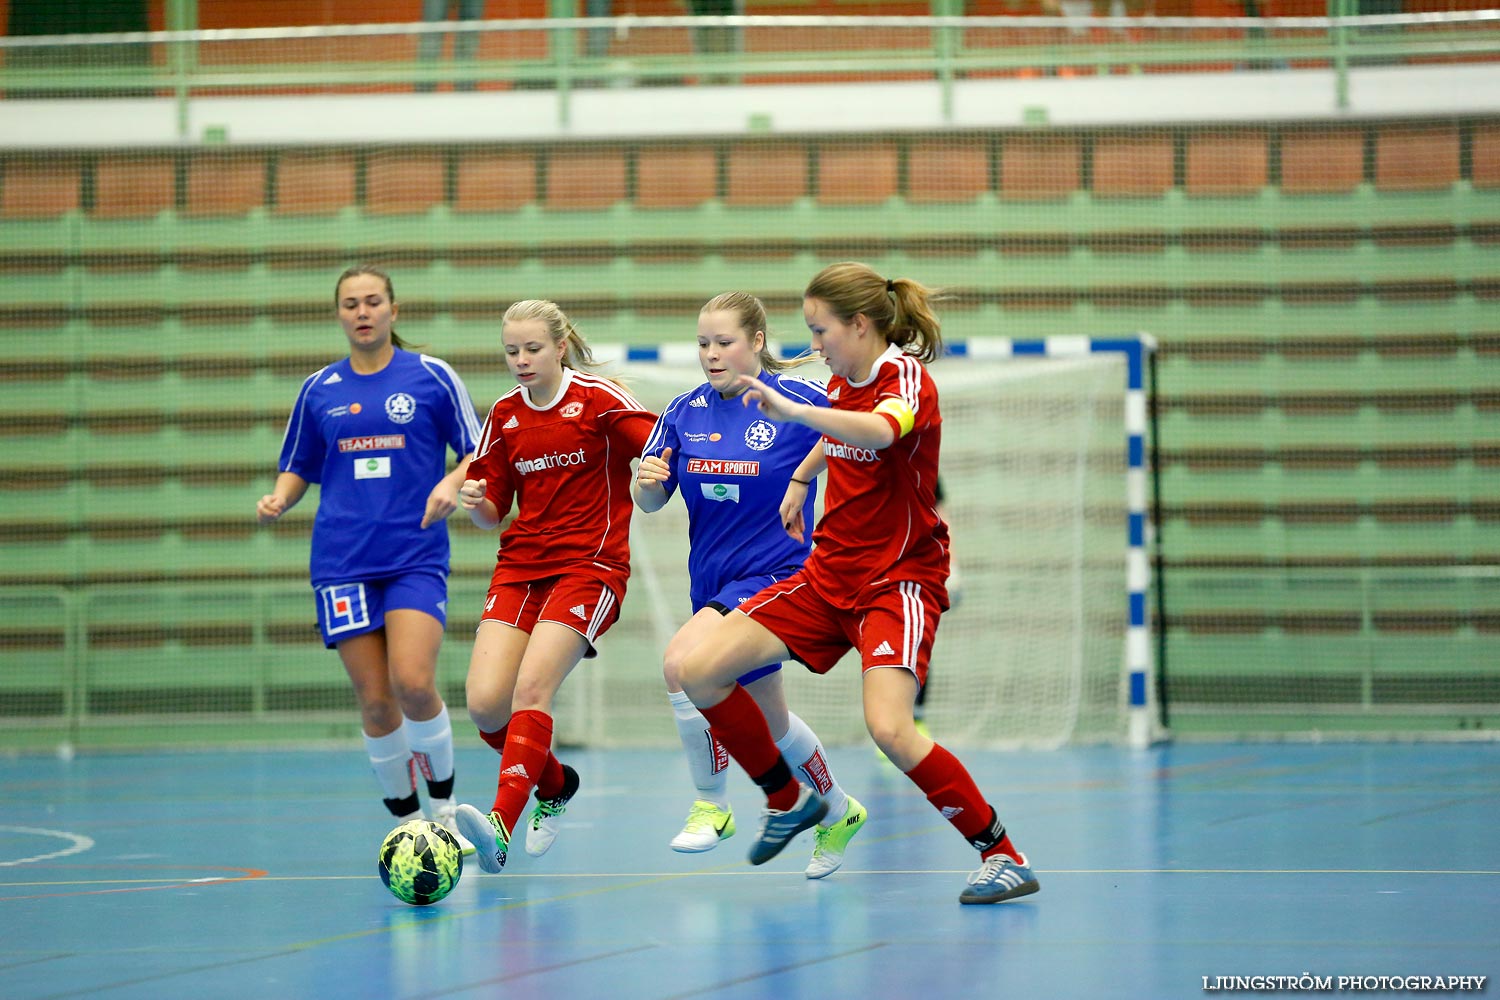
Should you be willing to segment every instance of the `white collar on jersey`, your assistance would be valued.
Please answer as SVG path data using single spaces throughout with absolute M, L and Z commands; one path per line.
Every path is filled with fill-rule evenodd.
M 566 394 L 572 382 L 575 372 L 572 368 L 564 367 L 557 392 L 551 401 L 545 405 L 538 405 L 533 401 L 528 387 L 520 386 L 524 400 L 529 408 L 541 412 L 549 410 L 556 405 Z
M 886 349 L 873 363 L 869 374 L 865 380 L 858 382 L 849 379 L 848 384 L 852 387 L 862 387 L 871 383 L 875 378 L 881 365 L 888 361 L 900 356 L 903 352 L 897 344 L 888 344 Z

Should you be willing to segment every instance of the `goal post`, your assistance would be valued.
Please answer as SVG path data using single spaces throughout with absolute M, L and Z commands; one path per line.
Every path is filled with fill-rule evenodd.
M 944 415 L 941 474 L 952 535 L 958 599 L 939 627 L 926 699 L 926 718 L 935 738 L 955 746 L 1036 748 L 1078 743 L 1147 744 L 1163 736 L 1154 699 L 1148 601 L 1145 358 L 1153 345 L 1144 335 L 1118 338 L 978 339 L 948 344 L 949 355 L 931 366 Z M 593 746 L 670 746 L 677 740 L 659 666 L 666 643 L 688 615 L 686 514 L 676 500 L 655 514 L 635 514 L 632 525 L 633 572 L 619 623 L 600 644 L 599 659 L 562 692 L 560 738 Z M 865 741 L 857 657 L 851 654 L 824 677 L 791 663 L 784 674 L 789 705 L 831 746 Z M 676 395 L 702 382 L 693 344 L 595 349 L 647 407 L 658 411 Z M 804 373 L 822 379 L 827 370 L 814 362 Z

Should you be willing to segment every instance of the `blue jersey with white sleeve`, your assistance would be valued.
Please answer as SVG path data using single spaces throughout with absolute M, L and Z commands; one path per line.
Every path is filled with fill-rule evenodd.
M 669 496 L 680 491 L 688 512 L 690 597 L 695 613 L 728 583 L 758 575 L 789 575 L 800 567 L 810 553 L 810 541 L 798 542 L 787 534 L 778 512 L 791 476 L 822 435 L 801 424 L 775 422 L 737 396 L 725 400 L 708 382 L 675 398 L 660 415 L 642 454 L 660 457 L 666 448 L 672 448 L 671 477 L 663 484 Z M 815 381 L 783 373 L 763 372 L 760 379 L 794 400 L 819 406 L 829 406 L 824 385 Z M 808 489 L 804 510 L 805 524 L 813 524 L 816 483 Z
M 445 521 L 421 529 L 428 496 L 447 471 L 447 450 L 461 458 L 474 452 L 479 434 L 478 418 L 466 387 L 452 367 L 439 359 L 398 349 L 380 372 L 366 375 L 356 373 L 347 357 L 311 374 L 303 383 L 289 419 L 278 468 L 321 486 L 311 545 L 310 572 L 312 586 L 386 577 L 417 569 L 449 570 L 449 536 Z

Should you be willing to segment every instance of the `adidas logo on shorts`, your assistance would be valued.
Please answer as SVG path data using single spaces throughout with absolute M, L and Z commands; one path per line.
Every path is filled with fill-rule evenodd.
M 580 604 L 570 609 L 571 613 L 583 620 L 587 620 L 587 615 L 585 606 Z
M 871 656 L 892 656 L 896 655 L 894 650 L 888 641 L 882 641 L 873 652 Z

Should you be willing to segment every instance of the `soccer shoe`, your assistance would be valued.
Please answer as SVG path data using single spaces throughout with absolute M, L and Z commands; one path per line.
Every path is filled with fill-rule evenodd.
M 579 789 L 579 777 L 575 769 L 562 763 L 564 778 L 563 790 L 556 797 L 545 799 L 538 797 L 528 825 L 525 846 L 527 853 L 535 857 L 542 856 L 550 849 L 560 830 L 561 818 L 568 803 Z
M 475 847 L 458 829 L 455 818 L 457 806 L 452 799 L 431 800 L 433 820 L 454 835 L 460 846 L 462 854 L 466 856 L 473 855 L 476 851 Z
M 960 894 L 960 903 L 965 904 L 981 904 L 998 903 L 1035 893 L 1039 890 L 1039 882 L 1029 867 L 1024 854 L 1017 860 L 1003 854 L 997 854 L 983 861 L 980 868 L 968 876 L 968 887 Z
M 721 841 L 730 838 L 735 832 L 732 810 L 701 799 L 695 801 L 683 828 L 670 842 L 671 849 L 681 853 L 699 853 L 711 850 Z
M 491 812 L 487 814 L 468 804 L 458 804 L 455 811 L 455 822 L 462 835 L 476 846 L 474 857 L 483 871 L 492 874 L 500 874 L 506 862 L 510 834 L 498 813 Z
M 790 810 L 783 811 L 768 808 L 763 812 L 761 828 L 747 858 L 752 865 L 760 865 L 772 859 L 799 833 L 815 825 L 826 815 L 828 807 L 825 801 L 813 793 L 812 789 L 799 783 L 799 794 L 795 804 Z
M 852 796 L 846 796 L 848 801 L 842 817 L 830 826 L 818 825 L 815 831 L 815 847 L 809 864 L 804 872 L 808 879 L 821 879 L 841 868 L 845 851 L 851 839 L 863 826 L 868 816 L 866 809 Z

